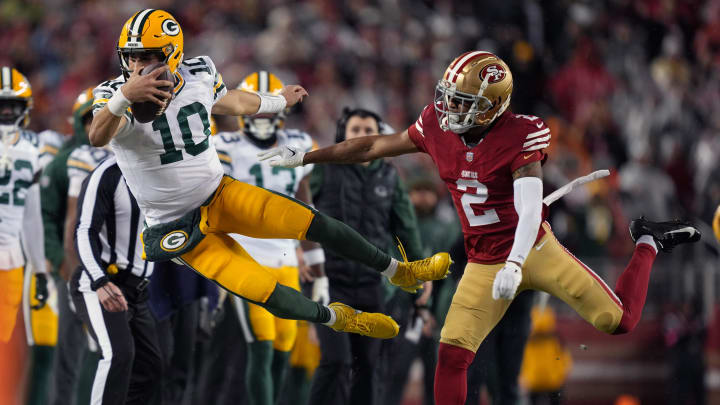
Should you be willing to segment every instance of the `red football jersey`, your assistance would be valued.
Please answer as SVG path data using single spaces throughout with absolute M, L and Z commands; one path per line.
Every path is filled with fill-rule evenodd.
M 549 146 L 550 130 L 540 118 L 527 115 L 517 115 L 507 111 L 500 116 L 481 142 L 472 148 L 468 147 L 458 135 L 440 128 L 433 105 L 427 105 L 415 123 L 407 129 L 410 137 L 419 150 L 429 154 L 438 168 L 439 173 L 451 194 L 462 224 L 467 255 L 470 262 L 486 264 L 503 263 L 511 251 L 518 220 L 518 216 L 514 206 L 514 193 L 512 173 L 518 168 L 535 161 L 544 161 L 546 157 L 544 149 Z M 545 233 L 540 227 L 538 239 Z

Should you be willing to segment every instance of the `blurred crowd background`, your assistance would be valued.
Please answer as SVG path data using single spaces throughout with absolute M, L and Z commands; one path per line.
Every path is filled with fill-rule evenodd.
M 136 1 L 4 0 L 0 5 L 0 64 L 14 66 L 29 78 L 35 92 L 31 128 L 71 132 L 67 120 L 73 100 L 82 89 L 119 74 L 115 45 L 122 23 L 136 11 L 148 7 L 167 9 L 179 20 L 185 34 L 185 56 L 210 55 L 229 86 L 235 86 L 246 75 L 260 68 L 272 71 L 287 83 L 301 83 L 311 95 L 290 117 L 289 126 L 306 130 L 323 146 L 333 142 L 336 122 L 344 105 L 377 110 L 397 131 L 409 127 L 433 96 L 435 84 L 450 60 L 468 49 L 492 50 L 508 63 L 514 75 L 513 112 L 540 116 L 550 125 L 553 135 L 545 172 L 548 189 L 596 169 L 611 168 L 613 176 L 572 194 L 553 207 L 551 224 L 566 246 L 613 285 L 633 249 L 627 233 L 628 220 L 641 215 L 654 219 L 687 218 L 709 224 L 720 199 L 720 0 L 620 0 L 586 1 L 554 0 L 457 1 L 364 0 L 332 1 L 234 0 Z M 644 320 L 657 322 L 656 334 L 670 352 L 686 333 L 699 334 L 707 351 L 720 344 L 704 338 L 713 335 L 715 292 L 718 282 L 717 244 L 707 230 L 703 244 L 662 260 L 654 273 Z M 408 182 L 433 179 L 443 209 L 448 200 L 428 158 L 415 156 L 397 160 Z M 565 306 L 557 306 L 561 316 L 574 317 Z M 720 387 L 720 374 L 705 377 Z

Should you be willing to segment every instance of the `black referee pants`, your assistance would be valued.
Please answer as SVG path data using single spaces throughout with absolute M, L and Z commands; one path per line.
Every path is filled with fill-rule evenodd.
M 379 394 L 378 379 L 378 369 L 380 365 L 380 352 L 382 340 L 354 334 L 340 333 L 324 326 L 318 326 L 316 330 L 320 341 L 321 359 L 313 379 L 309 403 L 315 405 L 374 405 Z M 364 312 L 382 312 L 384 308 L 384 288 L 381 284 L 364 287 L 357 287 L 334 285 L 330 280 L 330 302 L 339 301 Z
M 78 290 L 81 268 L 73 276 L 71 283 L 71 294 L 79 316 L 87 326 L 100 348 L 102 356 L 98 364 L 91 395 L 91 404 L 114 405 L 148 404 L 159 391 L 162 372 L 162 363 L 155 321 L 150 312 L 147 303 L 148 295 L 147 290 L 139 290 L 120 283 L 116 284 L 122 291 L 128 304 L 128 310 L 120 312 L 108 312 L 101 306 L 96 291 L 84 292 Z

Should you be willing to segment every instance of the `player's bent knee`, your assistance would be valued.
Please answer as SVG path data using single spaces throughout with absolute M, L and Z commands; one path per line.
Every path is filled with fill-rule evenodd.
M 462 347 L 459 347 L 449 343 L 441 342 L 438 351 L 438 367 L 443 368 L 451 367 L 456 368 L 467 369 L 474 358 L 475 352 Z

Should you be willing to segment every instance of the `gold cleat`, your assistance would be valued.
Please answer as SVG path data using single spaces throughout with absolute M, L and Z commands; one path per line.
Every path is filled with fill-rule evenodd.
M 415 293 L 421 286 L 423 282 L 444 279 L 449 273 L 449 267 L 453 262 L 450 257 L 449 253 L 445 252 L 438 253 L 428 258 L 420 260 L 409 262 L 401 242 L 398 247 L 405 262 L 399 262 L 395 275 L 390 280 L 391 283 L 400 287 L 405 291 Z
M 391 317 L 380 313 L 372 313 L 359 311 L 347 305 L 335 301 L 328 306 L 335 311 L 336 317 L 336 323 L 330 327 L 337 331 L 354 333 L 375 338 L 386 339 L 395 337 L 399 332 L 399 326 Z

